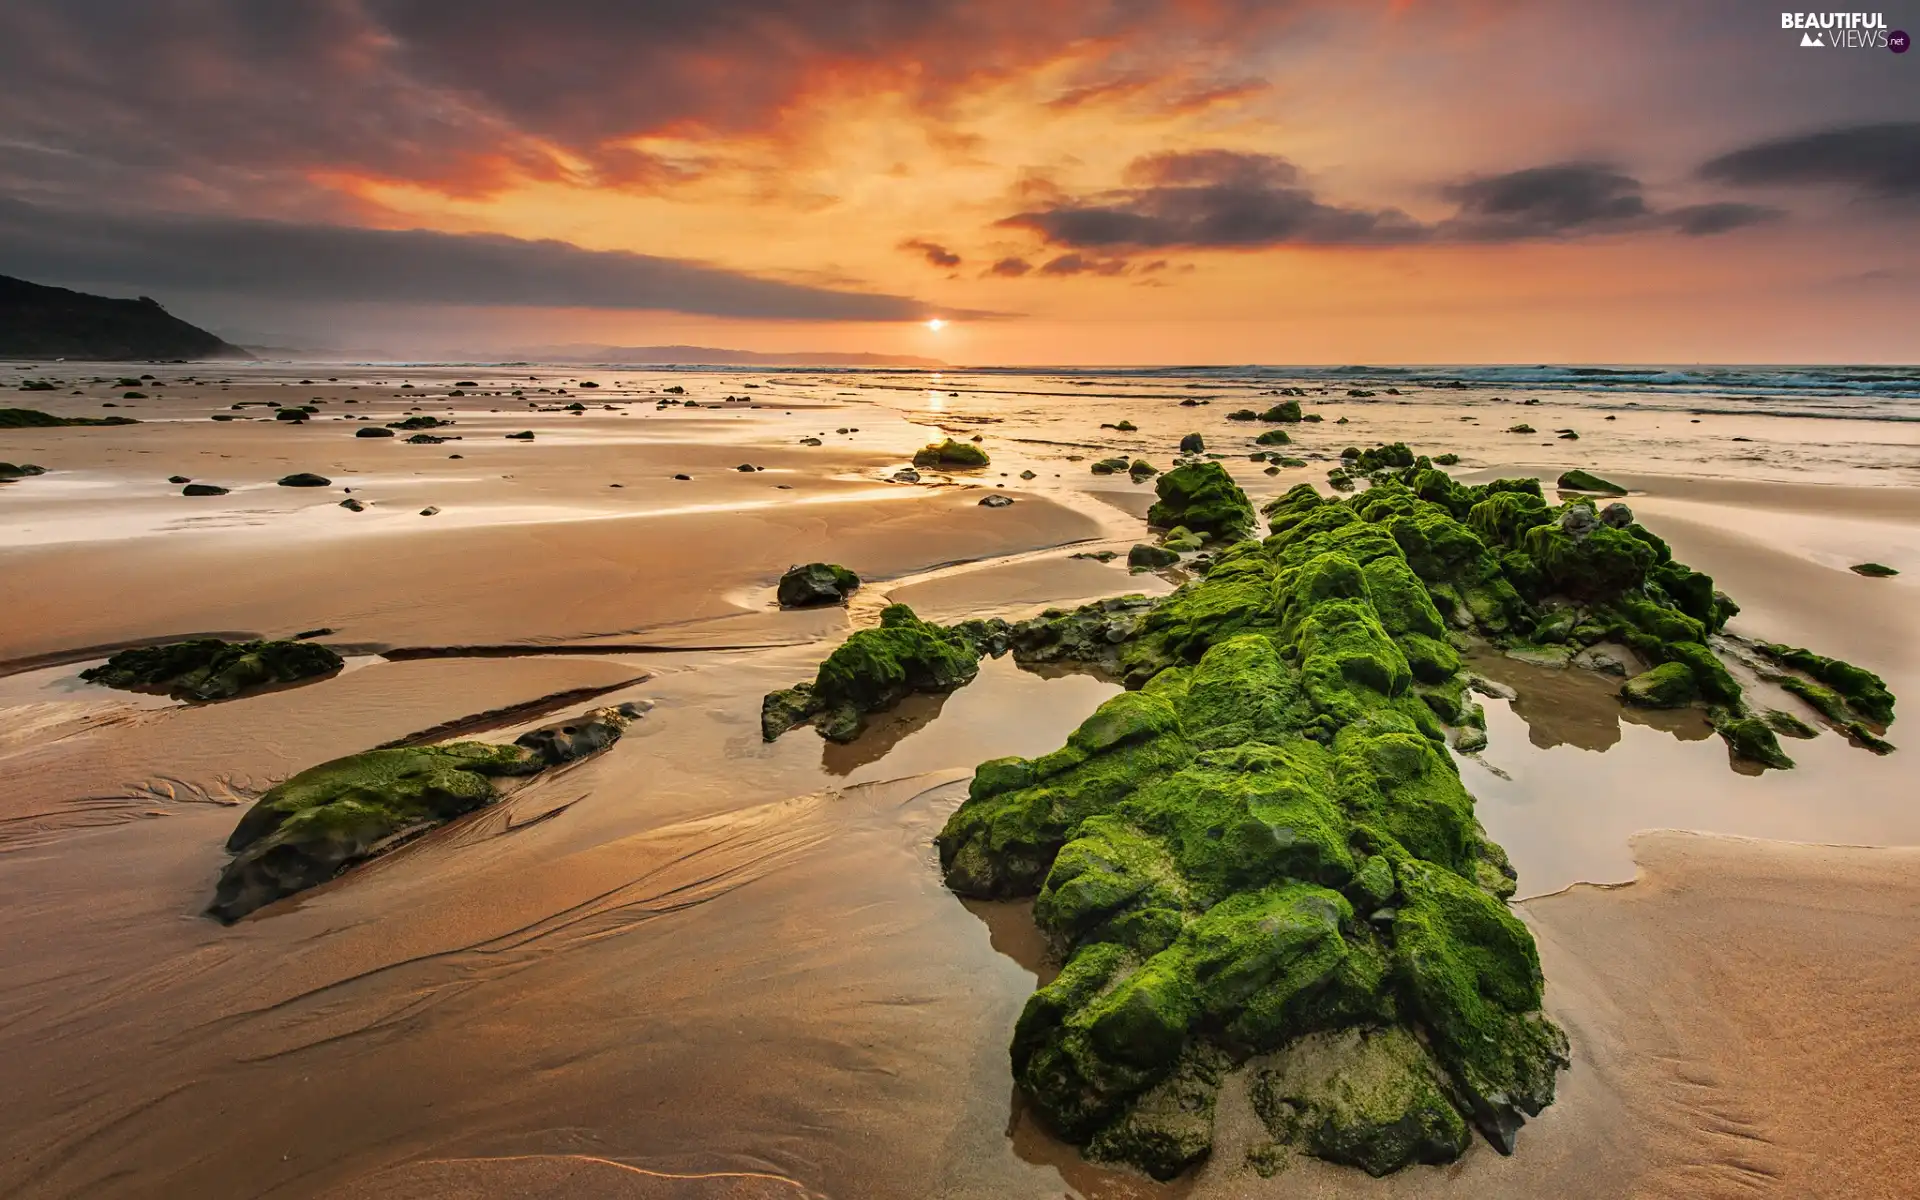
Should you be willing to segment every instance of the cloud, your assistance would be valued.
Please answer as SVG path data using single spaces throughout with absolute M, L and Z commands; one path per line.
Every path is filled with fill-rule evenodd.
M 911 238 L 901 241 L 897 248 L 906 251 L 914 252 L 922 255 L 930 265 L 942 268 L 957 268 L 963 261 L 960 255 L 937 243 L 917 238 Z
M 57 211 L 17 201 L 0 200 L 0 271 L 43 281 L 133 288 L 160 296 L 179 291 L 311 302 L 657 310 L 731 318 L 809 321 L 907 321 L 937 315 L 978 319 L 994 314 L 959 313 L 901 296 L 777 281 L 698 262 L 622 252 L 587 250 L 567 242 L 414 230 L 388 230 L 218 217 L 188 217 Z
M 1160 153 L 1136 159 L 1123 174 L 1127 186 L 1083 199 L 1065 198 L 1000 220 L 999 226 L 1034 231 L 1048 244 L 1071 249 L 1096 249 L 1110 253 L 1176 248 L 1248 249 L 1284 244 L 1384 244 L 1419 240 L 1427 231 L 1400 210 L 1350 208 L 1322 203 L 1298 184 L 1298 169 L 1278 156 L 1218 150 Z
M 1026 259 L 1015 256 L 999 258 L 988 270 L 987 274 L 997 277 L 1014 278 L 1026 275 L 1034 268 Z
M 1471 179 L 1444 187 L 1443 193 L 1458 204 L 1458 211 L 1447 223 L 1451 235 L 1470 240 L 1508 241 L 1557 236 L 1643 222 L 1653 213 L 1642 196 L 1640 182 L 1605 164 L 1575 162 L 1529 168 Z
M 1735 202 L 1714 202 L 1681 207 L 1662 214 L 1665 221 L 1682 234 L 1690 236 L 1709 236 L 1778 219 L 1785 215 L 1781 210 L 1765 206 Z
M 1067 277 L 1088 274 L 1099 276 L 1111 276 L 1125 273 L 1129 264 L 1123 259 L 1088 256 L 1077 253 L 1068 253 L 1053 258 L 1039 268 L 1039 275 L 1054 277 Z
M 1869 198 L 1911 201 L 1920 199 L 1920 122 L 1888 122 L 1841 126 L 1757 142 L 1712 159 L 1699 167 L 1700 177 L 1711 181 L 1739 185 L 1837 185 L 1850 187 Z

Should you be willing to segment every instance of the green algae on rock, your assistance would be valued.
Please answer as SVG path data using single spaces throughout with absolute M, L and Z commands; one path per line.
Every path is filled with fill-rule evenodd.
M 370 750 L 308 768 L 270 790 L 245 813 L 225 845 L 234 856 L 221 874 L 209 913 L 228 924 L 273 901 L 328 881 L 346 869 L 397 846 L 410 837 L 496 800 L 495 778 L 531 775 L 611 746 L 639 709 L 625 705 L 601 709 L 555 726 L 529 732 L 510 745 L 474 742 Z
M 1607 495 L 1628 495 L 1627 489 L 1581 469 L 1574 469 L 1563 473 L 1557 480 L 1556 488 L 1566 491 L 1576 491 L 1596 493 Z
M 1255 523 L 1255 513 L 1249 500 L 1222 465 L 1216 462 L 1186 462 L 1160 475 L 1156 482 L 1157 501 L 1149 508 L 1148 525 L 1158 528 L 1186 527 L 1190 531 L 1225 541 L 1235 541 L 1250 535 Z
M 903 603 L 884 608 L 878 627 L 856 631 L 819 666 L 815 680 L 768 694 L 762 701 L 762 739 L 772 741 L 797 724 L 814 721 L 823 737 L 836 742 L 852 741 L 864 727 L 864 715 L 887 709 L 912 692 L 948 692 L 969 682 L 976 676 L 981 655 L 992 650 L 996 632 L 1004 639 L 1004 625 L 993 622 L 969 622 L 950 628 L 921 620 Z
M 939 443 L 930 443 L 915 453 L 912 462 L 915 467 L 969 469 L 990 466 L 989 456 L 978 446 L 949 438 Z
M 1872 578 L 1885 578 L 1894 577 L 1900 574 L 1899 570 L 1876 562 L 1866 562 L 1852 565 L 1849 569 L 1856 574 Z
M 344 660 L 329 648 L 309 642 L 289 640 L 230 643 L 214 637 L 120 651 L 101 665 L 79 673 L 83 680 L 115 688 L 163 691 L 178 698 L 202 702 L 226 700 L 267 685 L 296 682 L 330 674 L 342 668 Z
M 1785 768 L 1772 723 L 1746 708 L 1739 685 L 1708 644 L 1737 608 L 1621 509 L 1605 521 L 1584 501 L 1550 506 L 1533 478 L 1464 486 L 1419 458 L 1371 471 L 1369 491 L 1329 500 L 1304 483 L 1266 505 L 1269 536 L 1226 546 L 1203 574 L 1162 599 L 1118 598 L 1013 624 L 1007 640 L 1019 662 L 1080 663 L 1119 676 L 1130 690 L 1106 702 L 1054 753 L 984 763 L 936 841 L 948 887 L 966 897 L 1034 897 L 1034 918 L 1064 967 L 1032 996 L 1016 1025 L 1010 1050 L 1015 1080 L 1047 1125 L 1094 1156 L 1126 1160 L 1164 1179 L 1201 1160 L 1211 1148 L 1211 1094 L 1224 1069 L 1303 1056 L 1317 1067 L 1257 1068 L 1255 1094 L 1274 1136 L 1302 1151 L 1380 1173 L 1461 1154 L 1469 1124 L 1508 1153 L 1524 1120 L 1550 1104 L 1569 1043 L 1542 1011 L 1543 978 L 1531 935 L 1505 905 L 1516 884 L 1504 852 L 1485 835 L 1446 744 L 1450 734 L 1485 744 L 1459 651 L 1476 642 L 1576 659 L 1575 649 L 1616 646 L 1653 666 L 1635 691 L 1663 701 L 1703 702 L 1736 759 Z M 1829 661 L 1779 648 L 1804 670 L 1872 691 Z M 1367 461 L 1390 464 L 1403 456 L 1382 446 Z

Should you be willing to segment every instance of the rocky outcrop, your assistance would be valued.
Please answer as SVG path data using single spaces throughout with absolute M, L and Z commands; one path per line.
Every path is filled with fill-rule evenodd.
M 116 299 L 0 276 L 0 357 L 46 360 L 60 358 L 91 361 L 250 358 L 248 352 L 169 314 L 152 298 Z
M 947 692 L 968 683 L 976 676 L 982 654 L 1005 652 L 1005 624 L 1000 622 L 968 622 L 951 628 L 920 620 L 907 605 L 893 604 L 883 610 L 878 627 L 856 631 L 820 665 L 814 681 L 767 694 L 762 705 L 762 738 L 770 742 L 797 725 L 813 721 L 823 737 L 840 743 L 854 740 L 864 728 L 866 714 L 886 710 L 913 692 Z
M 243 817 L 225 844 L 234 857 L 222 872 L 208 913 L 229 923 L 279 899 L 317 885 L 432 828 L 496 801 L 498 779 L 531 775 L 603 750 L 615 742 L 639 709 L 625 706 L 602 709 L 522 736 L 512 745 L 471 742 L 371 750 L 311 767 L 269 790 Z
M 1255 513 L 1245 494 L 1218 462 L 1185 462 L 1157 477 L 1156 484 L 1157 502 L 1150 507 L 1147 520 L 1151 526 L 1168 529 L 1181 525 L 1194 532 L 1224 541 L 1232 541 L 1249 536 L 1255 523 Z
M 1576 491 L 1596 493 L 1607 495 L 1627 495 L 1627 489 L 1581 469 L 1574 469 L 1564 473 L 1557 479 L 1557 489 L 1564 491 Z
M 127 650 L 115 654 L 102 665 L 80 672 L 83 680 L 121 689 L 163 692 L 182 699 L 204 702 L 231 699 L 266 686 L 303 681 L 328 675 L 342 668 L 344 660 L 331 649 L 311 642 L 288 640 L 230 643 L 219 639 L 207 638 Z

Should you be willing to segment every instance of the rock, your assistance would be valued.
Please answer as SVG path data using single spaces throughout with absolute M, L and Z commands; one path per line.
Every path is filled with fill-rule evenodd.
M 229 495 L 229 489 L 215 485 L 200 483 L 193 483 L 183 487 L 181 495 L 191 497 Z
M 1804 740 L 1818 736 L 1818 731 L 1795 715 L 1778 710 L 1768 710 L 1762 714 L 1762 719 L 1778 734 Z
M 1129 464 L 1128 471 L 1133 480 L 1137 483 L 1159 474 L 1159 469 L 1143 459 L 1136 458 Z
M 1302 411 L 1298 400 L 1288 399 L 1278 403 L 1259 415 L 1259 419 L 1266 422 L 1299 423 L 1302 419 Z
M 1613 529 L 1626 529 L 1635 523 L 1634 515 L 1630 507 L 1621 502 L 1614 502 L 1605 506 L 1598 515 L 1601 523 Z
M 298 423 L 305 423 L 309 418 L 309 413 L 299 408 L 281 408 L 275 414 L 275 421 Z
M 436 506 L 429 506 L 419 511 L 419 515 L 425 517 L 430 517 L 439 514 L 441 510 Z
M 340 502 L 339 506 L 353 512 L 363 512 L 366 506 L 360 500 L 349 497 Z
M 391 429 L 404 430 L 414 430 L 429 429 L 454 423 L 426 414 L 419 414 L 406 417 L 399 421 L 388 423 L 387 427 Z
M 1229 542 L 1250 536 L 1255 523 L 1255 514 L 1245 494 L 1217 462 L 1179 464 L 1156 480 L 1157 502 L 1150 507 L 1147 520 L 1150 526 L 1169 529 L 1178 526 Z
M 1507 432 L 1517 434 L 1532 434 L 1536 432 L 1534 428 L 1528 424 L 1522 423 L 1507 428 Z
M 1205 538 L 1183 526 L 1178 526 L 1168 532 L 1160 544 L 1167 549 L 1180 553 L 1199 551 L 1205 544 Z
M 1476 727 L 1468 726 L 1460 729 L 1455 737 L 1454 748 L 1461 753 L 1477 753 L 1485 749 L 1489 743 L 1488 735 L 1484 730 Z
M 1785 676 L 1780 685 L 1808 700 L 1837 722 L 1847 719 L 1843 710 L 1837 715 L 1828 708 L 1839 708 L 1842 701 L 1870 721 L 1885 727 L 1894 721 L 1894 697 L 1879 676 L 1842 660 L 1824 657 L 1804 649 L 1773 643 L 1757 643 L 1754 649 L 1772 661 L 1810 675 L 1824 687 L 1813 686 L 1796 676 Z
M 1019 476 L 1022 480 L 1029 481 L 1037 477 L 1034 471 L 1028 470 L 1023 470 Z
M 883 610 L 879 627 L 855 632 L 821 664 L 814 682 L 766 695 L 762 708 L 763 739 L 772 741 L 794 725 L 812 719 L 828 741 L 852 742 L 863 729 L 865 714 L 887 709 L 912 692 L 947 692 L 974 679 L 982 650 L 962 627 L 948 628 L 919 620 L 907 605 L 894 604 Z M 990 634 L 992 626 L 981 622 L 976 628 Z
M 817 447 L 823 445 L 823 440 L 817 437 L 808 436 L 800 439 L 800 444 L 807 446 Z
M 948 438 L 945 442 L 926 445 L 914 455 L 913 462 L 914 467 L 928 467 L 948 469 L 967 469 L 982 468 L 991 464 L 987 454 L 977 446 Z
M 990 508 L 1003 508 L 1012 506 L 1015 502 L 1012 497 L 1001 494 L 991 494 L 978 501 L 980 506 Z
M 1082 559 L 1096 561 L 1103 563 L 1111 562 L 1119 556 L 1116 552 L 1103 550 L 1094 552 L 1078 552 L 1068 556 L 1072 559 Z
M 1875 753 L 1883 756 L 1894 751 L 1896 747 L 1879 736 L 1862 722 L 1854 721 L 1844 725 L 1844 731 L 1853 742 Z
M 513 746 L 474 742 L 373 750 L 324 763 L 301 772 L 267 792 L 241 819 L 226 844 L 234 857 L 221 874 L 209 913 L 228 924 L 278 899 L 331 880 L 341 872 L 402 844 L 411 836 L 496 801 L 495 779 L 531 775 L 612 744 L 631 718 L 621 709 L 605 708 L 560 726 L 530 733 Z
M 1592 492 L 1610 495 L 1627 495 L 1627 489 L 1583 470 L 1575 469 L 1563 473 L 1557 480 L 1557 488 L 1564 491 L 1577 491 Z M 1533 432 L 1530 428 L 1524 432 Z
M 355 437 L 368 439 L 393 438 L 397 435 L 392 429 L 381 426 L 363 426 L 355 430 Z
M 192 481 L 189 477 L 175 475 L 169 477 L 168 482 L 172 484 L 185 484 Z
M 1668 662 L 1634 677 L 1621 686 L 1620 696 L 1628 703 L 1640 707 L 1667 709 L 1685 707 L 1697 698 L 1698 690 L 1692 670 L 1683 662 Z
M 1872 578 L 1885 578 L 1897 576 L 1900 572 L 1894 568 L 1874 562 L 1867 562 L 1853 565 L 1849 568 L 1853 573 Z
M 1133 568 L 1148 569 L 1156 569 L 1178 563 L 1181 556 L 1177 552 L 1149 544 L 1136 544 L 1130 550 L 1128 556 L 1128 565 Z
M 861 586 L 861 581 L 855 573 L 839 565 L 816 562 L 790 568 L 781 576 L 776 589 L 777 602 L 784 607 L 798 607 L 841 603 Z
M 1111 475 L 1128 470 L 1130 460 L 1123 456 L 1118 456 L 1097 461 L 1091 464 L 1091 473 L 1098 475 Z
M 333 673 L 344 665 L 339 655 L 325 647 L 295 640 L 230 643 L 219 639 L 205 638 L 121 651 L 101 665 L 81 672 L 80 679 L 114 688 L 163 692 L 180 699 L 203 702 L 227 700 L 268 685 L 301 681 Z
M 1250 1090 L 1255 1110 L 1276 1140 L 1332 1162 L 1359 1167 L 1378 1178 L 1415 1163 L 1450 1163 L 1466 1151 L 1469 1135 L 1466 1123 L 1442 1093 L 1442 1071 L 1422 1045 L 1406 1030 L 1396 1027 L 1375 1032 L 1348 1030 L 1308 1035 L 1280 1054 L 1276 1066 L 1258 1072 Z
M 305 472 L 301 472 L 285 476 L 278 480 L 278 486 L 298 488 L 327 487 L 331 486 L 331 480 L 317 474 Z
M 533 431 L 529 430 L 524 430 L 519 432 L 503 435 L 507 440 L 521 440 L 530 441 L 535 440 L 535 435 Z
M 1598 524 L 1598 518 L 1590 506 L 1583 504 L 1577 504 L 1570 507 L 1563 513 L 1560 523 L 1560 530 L 1576 541 L 1583 540 L 1590 535 Z
M 735 468 L 738 473 L 753 473 L 758 469 L 750 464 L 743 463 Z
M 1261 433 L 1254 441 L 1259 445 L 1284 445 L 1291 444 L 1291 436 L 1283 429 L 1271 429 Z
M 1774 730 L 1764 719 L 1751 715 L 1722 714 L 1713 720 L 1714 727 L 1729 747 L 1730 758 L 1735 761 L 1744 761 L 1763 767 L 1777 769 L 1790 769 L 1795 765 L 1779 746 Z
M 1206 447 L 1202 435 L 1196 432 L 1185 435 L 1179 445 L 1179 453 L 1186 455 L 1204 454 Z

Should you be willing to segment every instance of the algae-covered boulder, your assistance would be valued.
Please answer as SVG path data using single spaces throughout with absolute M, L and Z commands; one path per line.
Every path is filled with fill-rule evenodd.
M 928 444 L 915 453 L 912 462 L 915 467 L 949 469 L 969 469 L 990 466 L 989 456 L 978 446 L 948 438 L 942 442 Z
M 907 605 L 897 604 L 884 608 L 878 627 L 855 632 L 820 665 L 814 682 L 768 694 L 762 704 L 762 737 L 770 742 L 795 725 L 813 719 L 824 738 L 838 742 L 852 741 L 862 731 L 866 714 L 887 709 L 912 692 L 948 692 L 974 679 L 983 650 L 978 638 L 992 636 L 993 630 L 984 622 L 978 630 L 945 627 L 920 620 Z
M 344 870 L 396 846 L 412 836 L 495 801 L 497 778 L 530 775 L 605 748 L 617 739 L 636 710 L 624 707 L 601 709 L 553 727 L 523 735 L 515 745 L 468 742 L 371 750 L 311 767 L 269 790 L 241 819 L 225 845 L 234 858 L 222 872 L 208 913 L 230 923 L 271 902 L 330 880 Z
M 1206 448 L 1204 439 L 1201 434 L 1196 432 L 1184 435 L 1179 445 L 1179 453 L 1187 455 L 1203 454 Z
M 1261 433 L 1255 440 L 1257 445 L 1286 445 L 1291 444 L 1292 438 L 1284 429 L 1271 429 Z
M 1160 475 L 1156 482 L 1157 502 L 1149 508 L 1148 524 L 1161 528 L 1181 526 L 1228 542 L 1250 536 L 1255 524 L 1255 513 L 1245 494 L 1218 462 L 1183 463 Z
M 1849 569 L 1856 574 L 1872 578 L 1888 578 L 1897 576 L 1901 573 L 1895 568 L 1875 562 L 1866 562 L 1852 565 Z
M 1557 488 L 1563 491 L 1575 491 L 1597 493 L 1605 495 L 1626 495 L 1629 490 L 1582 469 L 1574 469 L 1563 473 L 1557 480 Z
M 1824 685 L 1867 719 L 1883 726 L 1891 723 L 1894 718 L 1894 697 L 1880 676 L 1841 660 L 1825 657 L 1804 649 L 1779 644 L 1763 643 L 1757 648 L 1766 656 L 1781 665 L 1805 672 Z
M 836 564 L 816 562 L 789 568 L 780 578 L 777 588 L 777 602 L 785 608 L 840 603 L 861 586 L 860 578 L 852 571 Z
M 1177 563 L 1181 557 L 1178 551 L 1149 544 L 1136 544 L 1130 550 L 1128 556 L 1128 565 L 1133 568 L 1156 569 Z
M 1675 661 L 1663 664 L 1628 680 L 1621 688 L 1621 697 L 1630 704 L 1651 708 L 1680 708 L 1692 703 L 1698 695 L 1693 671 L 1683 662 Z
M 83 680 L 121 689 L 162 691 L 181 699 L 205 702 L 230 699 L 261 687 L 320 677 L 340 670 L 344 660 L 331 649 L 311 642 L 288 640 L 229 643 L 220 639 L 208 638 L 121 651 L 99 666 L 80 672 Z

